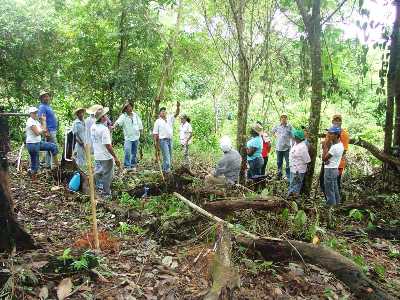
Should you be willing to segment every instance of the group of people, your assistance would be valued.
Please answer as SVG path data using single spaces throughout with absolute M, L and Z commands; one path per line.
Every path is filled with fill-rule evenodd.
M 132 103 L 128 102 L 123 105 L 121 114 L 113 124 L 108 116 L 109 108 L 97 104 L 87 108 L 79 107 L 73 112 L 76 118 L 73 122 L 72 129 L 74 140 L 74 147 L 73 156 L 76 163 L 83 170 L 86 166 L 88 150 L 94 156 L 95 164 L 94 175 L 97 189 L 102 196 L 111 197 L 111 186 L 115 165 L 121 169 L 121 163 L 112 147 L 112 131 L 122 127 L 124 138 L 124 154 L 123 167 L 128 171 L 136 172 L 138 147 L 140 138 L 143 133 L 143 125 L 140 117 L 135 111 Z M 57 135 L 58 123 L 57 118 L 51 106 L 51 94 L 46 91 L 41 91 L 39 95 L 40 103 L 39 107 L 30 107 L 28 111 L 29 117 L 26 123 L 26 145 L 31 161 L 30 173 L 33 180 L 36 180 L 40 164 L 39 159 L 41 150 L 46 152 L 46 167 L 58 166 L 58 157 Z M 174 121 L 179 115 L 181 103 L 177 102 L 175 115 L 168 115 L 165 106 L 159 109 L 159 118 L 155 121 L 153 133 L 158 159 L 161 155 L 163 160 L 162 167 L 163 172 L 167 173 L 171 172 L 172 156 L 172 144 Z M 184 155 L 185 163 L 189 164 L 189 145 L 192 141 L 192 128 L 190 124 L 190 118 L 186 115 L 181 115 L 180 140 Z M 85 120 L 85 112 L 88 116 Z
M 288 196 L 297 199 L 304 188 L 304 181 L 311 158 L 311 150 L 308 131 L 305 127 L 299 128 L 294 128 L 289 124 L 287 114 L 280 115 L 280 123 L 273 128 L 272 132 L 276 138 L 277 176 L 280 180 L 283 176 L 283 165 L 285 160 L 285 171 L 286 177 L 289 183 L 288 192 Z M 322 144 L 322 166 L 320 176 L 320 180 L 321 188 L 325 195 L 327 204 L 331 206 L 339 204 L 341 200 L 340 192 L 341 184 L 341 179 L 345 166 L 345 160 L 344 156 L 348 150 L 349 142 L 349 135 L 346 129 L 342 129 L 342 119 L 341 115 L 334 115 L 332 119 L 332 126 L 327 129 L 327 133 Z M 267 133 L 264 131 L 261 123 L 259 121 L 250 128 L 250 138 L 246 145 L 247 157 L 247 179 L 257 179 L 265 175 L 268 158 L 271 151 L 271 141 Z M 214 183 L 232 184 L 238 182 L 241 167 L 242 157 L 237 151 L 233 149 L 231 141 L 228 137 L 223 137 L 220 142 L 220 147 L 224 154 L 218 163 L 213 173 L 206 176 L 206 181 Z
M 106 197 L 111 197 L 111 185 L 115 165 L 121 168 L 122 166 L 112 146 L 112 131 L 121 126 L 124 137 L 124 155 L 123 166 L 128 171 L 136 172 L 139 143 L 140 138 L 143 134 L 143 125 L 140 117 L 134 110 L 133 103 L 127 102 L 122 107 L 121 114 L 113 124 L 107 115 L 109 109 L 97 104 L 87 108 L 79 107 L 74 112 L 75 118 L 72 128 L 75 143 L 74 150 L 74 158 L 76 163 L 80 168 L 85 169 L 88 153 L 93 154 L 95 162 L 95 170 L 94 174 L 97 188 L 100 194 Z M 286 177 L 289 182 L 288 196 L 298 197 L 303 187 L 307 166 L 311 162 L 309 137 L 306 128 L 296 129 L 289 124 L 287 115 L 283 114 L 280 118 L 280 123 L 271 130 L 276 138 L 276 149 L 278 176 L 280 180 L 283 176 L 283 163 L 286 162 L 285 171 Z M 32 179 L 36 179 L 40 163 L 39 158 L 40 151 L 47 152 L 44 164 L 47 168 L 58 164 L 57 130 L 58 124 L 56 116 L 50 104 L 51 96 L 49 92 L 43 91 L 39 94 L 40 103 L 39 107 L 29 107 L 29 117 L 26 123 L 26 146 L 30 155 L 31 163 L 30 172 Z M 332 121 L 332 125 L 328 130 L 322 146 L 322 156 L 323 166 L 320 179 L 322 187 L 329 205 L 337 205 L 340 201 L 340 179 L 345 166 L 344 155 L 348 149 L 349 137 L 347 131 L 341 128 L 342 119 L 340 115 L 334 115 Z M 160 107 L 152 132 L 156 150 L 156 155 L 158 162 L 162 156 L 161 170 L 167 174 L 171 172 L 173 148 L 172 144 L 175 119 L 180 115 L 180 103 L 177 101 L 175 114 L 168 115 L 166 107 Z M 250 138 L 246 144 L 247 160 L 247 179 L 256 179 L 265 175 L 269 156 L 271 151 L 271 141 L 260 121 L 251 127 Z M 213 183 L 233 184 L 238 182 L 242 163 L 242 157 L 233 147 L 229 137 L 223 137 L 220 142 L 220 148 L 224 153 L 213 172 L 206 177 L 206 182 Z M 179 139 L 183 153 L 184 163 L 189 165 L 189 146 L 192 142 L 193 132 L 189 117 L 184 114 L 179 117 L 181 121 Z M 85 113 L 89 115 L 85 120 Z

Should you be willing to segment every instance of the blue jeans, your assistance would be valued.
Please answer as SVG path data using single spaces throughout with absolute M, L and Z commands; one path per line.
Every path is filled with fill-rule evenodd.
M 252 160 L 248 160 L 249 168 L 247 173 L 247 177 L 250 178 L 255 177 L 253 176 L 265 175 L 263 174 L 262 173 L 262 169 L 264 162 L 263 158 L 262 157 L 258 157 Z
M 31 172 L 36 174 L 39 168 L 39 155 L 40 151 L 46 151 L 50 152 L 53 156 L 57 155 L 58 151 L 57 145 L 54 143 L 44 142 L 41 142 L 37 143 L 27 143 L 26 146 L 28 150 L 29 156 L 30 154 L 31 164 Z
M 285 150 L 287 151 L 276 151 L 277 155 L 277 162 L 278 172 L 278 176 L 281 177 L 282 175 L 283 159 L 285 159 L 286 167 L 285 172 L 286 170 L 286 176 L 289 180 L 290 176 L 289 157 L 289 150 Z
M 290 172 L 289 186 L 288 191 L 288 195 L 293 194 L 300 194 L 301 188 L 302 188 L 305 175 L 305 173 L 301 173 L 297 172 L 297 173 Z
M 169 172 L 171 171 L 172 157 L 172 139 L 166 138 L 159 140 L 161 153 L 162 153 L 163 160 L 162 169 L 165 172 Z
M 49 137 L 46 137 L 46 142 L 50 143 L 57 144 L 57 131 L 49 131 Z M 52 155 L 51 151 L 47 151 L 45 158 L 45 165 L 48 169 L 49 168 L 51 167 L 52 158 L 51 153 Z
M 327 205 L 338 205 L 340 202 L 340 196 L 338 184 L 338 176 L 339 176 L 337 168 L 324 168 L 324 190 L 326 198 L 326 201 Z
M 127 168 L 131 168 L 136 167 L 137 161 L 137 153 L 139 142 L 139 140 L 135 140 L 137 141 L 125 141 L 124 144 L 124 167 Z

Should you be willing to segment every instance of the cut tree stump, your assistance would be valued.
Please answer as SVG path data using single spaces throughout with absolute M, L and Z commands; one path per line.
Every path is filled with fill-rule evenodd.
M 284 208 L 288 206 L 287 202 L 280 198 L 276 197 L 267 197 L 269 198 L 258 199 L 250 200 L 252 199 L 244 200 L 225 200 L 210 202 L 206 202 L 203 206 L 206 210 L 220 217 L 235 211 L 238 211 L 248 209 L 258 210 L 279 211 Z
M 322 246 L 318 246 L 300 241 L 279 241 L 260 238 L 256 239 L 241 237 L 237 237 L 237 242 L 262 255 L 263 259 L 278 261 L 303 261 L 322 267 L 335 275 L 335 277 L 344 282 L 357 297 L 361 299 L 395 299 L 395 297 L 389 294 L 375 282 L 369 279 L 357 265 L 349 259 L 332 250 Z
M 211 266 L 210 266 L 213 283 L 211 288 L 207 295 L 203 298 L 206 300 L 232 299 L 233 295 L 234 289 L 240 287 L 240 278 L 237 270 L 233 267 L 231 262 L 232 244 L 231 235 L 226 225 L 219 223 L 217 226 L 216 242 L 217 246 Z

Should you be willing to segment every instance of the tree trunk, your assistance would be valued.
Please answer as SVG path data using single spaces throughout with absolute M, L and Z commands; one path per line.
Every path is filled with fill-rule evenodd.
M 231 235 L 229 230 L 226 225 L 222 224 L 217 225 L 216 243 L 217 247 L 210 268 L 213 281 L 212 287 L 208 293 L 204 298 L 206 300 L 233 299 L 233 291 L 240 286 L 240 278 L 237 270 L 233 267 L 231 262 L 232 244 Z
M 0 252 L 12 250 L 14 246 L 18 250 L 24 250 L 35 249 L 36 247 L 33 240 L 29 234 L 25 232 L 15 219 L 9 186 L 8 167 L 7 157 L 0 155 Z
M 179 31 L 180 25 L 182 21 L 182 16 L 183 0 L 180 0 L 178 4 L 176 24 L 175 25 L 175 30 L 172 34 L 170 38 L 164 51 L 164 55 L 162 65 L 161 77 L 159 82 L 156 96 L 154 100 L 154 104 L 153 113 L 154 119 L 157 119 L 161 101 L 164 99 L 165 89 L 167 83 L 171 75 L 173 66 L 173 50 L 175 47 L 176 41 Z
M 393 146 L 397 148 L 400 147 L 400 0 L 394 2 L 396 6 L 396 17 L 393 28 L 392 39 L 391 51 L 393 50 L 394 59 L 396 66 L 394 72 L 394 81 L 392 86 L 395 94 L 395 110 L 394 129 L 394 133 Z
M 312 16 L 308 15 L 307 10 L 302 1 L 296 0 L 303 19 L 307 33 L 308 39 L 310 46 L 310 55 L 312 75 L 311 77 L 312 93 L 310 112 L 309 121 L 309 125 L 311 149 L 310 153 L 311 159 L 305 181 L 304 193 L 308 194 L 310 193 L 315 167 L 318 143 L 318 139 L 322 99 L 323 79 L 321 56 L 321 35 L 322 29 L 320 11 L 321 0 L 313 0 L 312 5 Z
M 237 147 L 242 157 L 242 163 L 239 181 L 243 183 L 246 177 L 247 158 L 246 145 L 246 132 L 249 102 L 250 74 L 250 70 L 244 38 L 245 23 L 243 19 L 245 7 L 245 0 L 229 0 L 230 7 L 234 20 L 236 32 L 236 36 L 239 50 L 238 57 L 239 70 L 238 83 L 238 92 L 239 96 L 238 107 L 237 130 Z
M 396 89 L 395 83 L 396 75 L 397 56 L 399 52 L 398 46 L 399 38 L 398 40 L 399 30 L 399 24 L 398 17 L 399 19 L 398 8 L 398 4 L 396 5 L 396 19 L 394 23 L 391 37 L 390 54 L 389 64 L 387 76 L 387 97 L 386 110 L 385 129 L 384 152 L 387 154 L 391 154 L 392 149 L 393 137 L 393 131 L 394 103 L 395 99 Z M 394 3 L 399 3 L 397 1 Z
M 225 200 L 210 202 L 205 203 L 203 208 L 217 216 L 222 217 L 232 212 L 248 209 L 252 209 L 256 211 L 264 210 L 273 211 L 279 211 L 284 208 L 288 206 L 286 201 L 277 197 L 268 197 L 268 198 L 252 200 L 248 199 L 244 200 L 241 199 L 237 200 Z
M 281 241 L 259 238 L 261 239 L 252 239 L 245 237 L 238 237 L 237 240 L 239 243 L 256 251 L 262 255 L 264 259 L 280 261 L 284 260 L 289 261 L 294 260 L 299 261 L 303 261 L 320 266 L 331 272 L 339 279 L 344 282 L 359 299 L 396 299 L 389 294 L 376 283 L 369 279 L 363 272 L 354 262 L 347 258 L 328 248 L 299 241 Z

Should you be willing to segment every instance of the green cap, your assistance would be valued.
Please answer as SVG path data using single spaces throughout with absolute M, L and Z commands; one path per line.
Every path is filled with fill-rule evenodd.
M 292 131 L 294 137 L 298 139 L 303 140 L 305 139 L 304 132 L 303 130 L 298 129 L 294 129 L 293 132 Z

